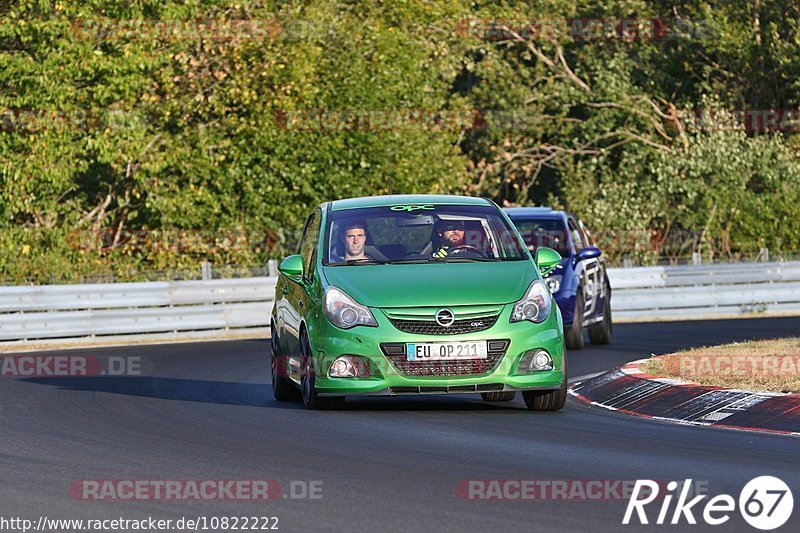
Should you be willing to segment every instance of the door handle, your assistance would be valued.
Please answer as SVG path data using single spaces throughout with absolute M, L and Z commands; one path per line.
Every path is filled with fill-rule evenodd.
M 288 287 L 283 286 L 281 290 L 282 294 L 286 295 L 287 293 L 288 295 L 289 291 Z
M 298 306 L 303 308 L 304 304 L 303 300 L 298 300 Z

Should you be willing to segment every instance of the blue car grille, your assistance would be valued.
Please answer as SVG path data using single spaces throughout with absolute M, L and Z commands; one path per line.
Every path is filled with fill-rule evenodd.
M 445 361 L 407 361 L 406 345 L 402 343 L 382 343 L 380 346 L 383 353 L 399 373 L 408 376 L 453 376 L 476 375 L 491 372 L 498 364 L 507 351 L 510 342 L 506 339 L 488 341 L 488 358 L 480 359 Z

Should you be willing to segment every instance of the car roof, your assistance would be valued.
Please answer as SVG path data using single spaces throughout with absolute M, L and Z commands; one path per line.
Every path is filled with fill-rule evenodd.
M 566 216 L 566 211 L 553 210 L 551 207 L 515 207 L 513 208 L 503 208 L 510 218 L 516 218 L 520 219 L 525 218 L 562 218 Z
M 492 205 L 490 201 L 484 198 L 450 195 L 405 194 L 403 195 L 389 195 L 362 197 L 337 200 L 331 202 L 331 210 L 337 210 L 389 206 L 398 205 L 421 204 L 477 205 L 485 206 Z

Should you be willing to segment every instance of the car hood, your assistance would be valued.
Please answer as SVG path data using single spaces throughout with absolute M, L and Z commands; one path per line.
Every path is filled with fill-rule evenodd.
M 329 284 L 338 287 L 364 305 L 372 307 L 394 307 L 450 306 L 484 304 L 506 304 L 519 300 L 537 275 L 533 263 L 529 261 L 505 261 L 501 262 L 483 262 L 342 266 L 324 267 L 324 275 Z

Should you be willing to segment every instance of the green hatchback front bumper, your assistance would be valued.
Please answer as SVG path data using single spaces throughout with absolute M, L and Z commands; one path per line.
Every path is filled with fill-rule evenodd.
M 324 319 L 315 324 L 311 346 L 314 362 L 316 390 L 320 396 L 471 393 L 482 392 L 559 389 L 565 379 L 564 348 L 560 314 L 556 306 L 546 320 L 538 324 L 527 321 L 511 323 L 509 319 L 513 304 L 503 306 L 492 326 L 479 332 L 441 335 L 403 332 L 379 309 L 371 308 L 379 327 L 358 326 L 348 330 L 342 330 L 333 326 Z M 405 349 L 406 343 L 439 343 L 464 341 L 488 341 L 488 358 L 484 360 L 441 361 L 420 363 L 406 361 Z M 331 365 L 339 356 L 357 356 L 369 369 L 369 377 L 338 378 L 329 376 Z M 519 363 L 524 356 L 535 350 L 545 350 L 552 359 L 552 369 L 533 372 L 520 370 Z

